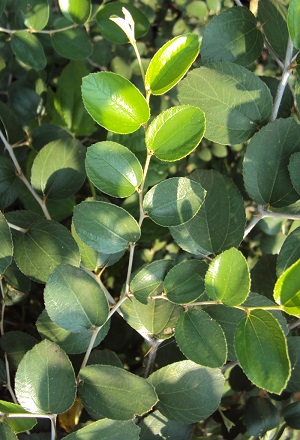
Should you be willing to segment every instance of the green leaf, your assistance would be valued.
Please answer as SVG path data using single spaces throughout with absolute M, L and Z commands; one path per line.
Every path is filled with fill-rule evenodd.
M 198 55 L 200 46 L 198 35 L 189 33 L 177 36 L 163 45 L 156 53 L 151 60 L 146 72 L 145 81 L 145 89 L 154 95 L 162 95 L 178 83 L 188 70 Z
M 161 289 L 164 278 L 168 269 L 170 268 L 171 262 L 170 260 L 159 260 L 149 263 L 143 267 L 135 274 L 130 283 L 130 290 L 134 295 L 136 299 L 146 305 L 148 297 L 152 295 L 161 293 Z
M 170 228 L 171 233 L 174 239 L 182 249 L 195 255 L 218 253 L 232 247 L 237 247 L 242 241 L 246 222 L 243 198 L 234 184 L 228 178 L 214 170 L 204 171 L 205 170 L 198 170 L 189 175 L 189 178 L 199 183 L 207 192 L 204 202 L 200 209 L 193 219 L 183 225 Z M 216 205 L 218 209 L 221 215 L 216 215 Z
M 300 180 L 299 176 L 300 162 L 300 152 L 298 152 L 291 155 L 288 167 L 290 175 L 290 176 L 294 189 L 298 192 L 296 193 L 300 194 Z
M 36 418 L 27 418 L 17 417 L 15 418 L 10 418 L 6 419 L 6 422 L 14 431 L 16 433 L 24 432 L 32 429 L 37 423 Z M 20 405 L 13 403 L 0 400 L 0 413 L 28 413 Z
M 235 335 L 235 349 L 239 363 L 241 367 L 249 379 L 257 386 L 275 394 L 280 394 L 285 387 L 290 376 L 290 363 L 287 352 L 287 344 L 283 333 L 276 319 L 268 312 L 264 310 L 253 310 L 239 323 Z
M 53 342 L 60 346 L 67 354 L 79 354 L 84 353 L 87 351 L 92 335 L 89 330 L 85 330 L 78 332 L 74 333 L 67 330 L 59 326 L 49 318 L 46 310 L 43 310 L 38 319 L 36 325 L 38 331 L 42 338 L 48 339 Z M 102 328 L 98 333 L 95 341 L 92 347 L 95 347 L 100 344 L 107 334 L 109 330 L 110 324 L 109 320 Z
M 259 259 L 255 265 L 251 270 L 251 287 L 252 291 L 265 296 L 270 299 L 273 299 L 273 291 L 275 283 L 277 279 L 276 271 L 276 267 L 277 255 L 262 255 Z
M 140 228 L 134 218 L 126 211 L 120 207 L 107 202 L 93 201 L 85 201 L 75 207 L 73 220 L 75 229 L 78 235 L 86 244 L 100 252 L 111 254 L 119 252 L 127 248 L 130 243 L 135 243 L 140 237 Z
M 83 60 L 89 57 L 92 53 L 93 48 L 91 42 L 85 29 L 81 28 L 77 28 L 64 31 L 54 33 L 51 38 L 51 42 L 55 50 L 61 57 L 66 58 L 72 60 Z
M 96 16 L 96 21 L 100 32 L 105 39 L 115 44 L 123 44 L 128 43 L 128 39 L 126 35 L 120 27 L 109 18 L 113 16 L 123 17 L 123 13 L 122 8 L 125 7 L 130 13 L 132 17 L 135 24 L 135 38 L 137 39 L 141 37 L 147 33 L 149 29 L 150 24 L 147 18 L 140 9 L 129 3 L 120 2 L 116 1 L 117 2 L 107 3 L 102 6 Z
M 4 216 L 1 211 L 0 214 L 0 241 L 1 245 L 0 250 L 0 275 L 2 275 L 11 263 L 12 262 L 13 254 L 13 245 L 11 233 L 10 234 L 10 229 Z
M 14 166 L 12 162 L 9 158 L 1 156 L 0 171 L 0 180 L 1 184 L 0 189 L 0 207 L 5 208 L 12 204 L 18 196 L 19 190 L 21 183 L 20 179 L 17 177 L 16 172 Z
M 58 0 L 58 4 L 60 9 L 62 13 L 68 20 L 73 22 L 79 25 L 84 24 L 89 19 L 91 12 L 91 0 Z
M 40 42 L 36 36 L 31 33 L 24 31 L 18 31 L 13 34 L 11 41 L 11 47 L 14 54 L 18 60 L 35 70 L 39 71 L 45 68 L 47 62 L 42 44 Z
M 227 355 L 227 345 L 224 333 L 220 325 L 207 314 L 204 311 L 191 309 L 182 315 L 177 322 L 175 330 L 175 336 L 178 346 L 184 355 L 189 359 L 198 364 L 209 367 L 214 368 L 222 367 L 226 361 Z
M 261 54 L 263 47 L 263 38 L 261 33 L 257 26 L 257 21 L 254 15 L 248 9 L 240 7 L 236 8 L 225 9 L 221 14 L 215 16 L 205 29 L 201 46 L 201 57 L 205 63 L 210 62 L 227 61 L 246 66 L 256 60 Z
M 61 350 L 59 346 L 47 340 L 38 344 L 25 355 L 20 363 L 16 373 L 15 384 L 15 390 L 19 403 L 29 412 L 44 414 L 42 413 L 58 414 L 67 411 L 74 403 L 76 392 L 76 384 L 74 371 L 71 362 L 65 353 Z
M 109 141 L 99 142 L 90 146 L 87 151 L 86 164 L 86 171 L 89 178 L 96 187 L 103 192 L 112 196 L 123 198 L 128 197 L 136 191 L 141 183 L 143 175 L 142 168 L 137 158 L 129 149 L 118 143 Z
M 185 304 L 196 300 L 203 295 L 205 290 L 204 279 L 207 268 L 206 262 L 197 260 L 184 260 L 175 266 L 169 271 L 164 280 L 164 290 L 169 300 L 174 303 L 179 304 Z
M 300 315 L 300 259 L 299 259 L 285 270 L 278 279 L 275 285 L 274 290 L 274 298 L 277 303 L 280 304 L 282 309 L 287 313 L 293 315 Z
M 174 177 L 163 181 L 151 188 L 146 194 L 144 198 L 143 205 L 144 210 L 154 222 L 162 226 L 177 226 L 182 224 L 193 218 L 199 210 L 204 200 L 206 192 L 199 183 L 184 177 Z
M 93 119 L 100 125 L 109 130 L 117 133 L 126 134 L 134 132 L 143 124 L 147 122 L 150 116 L 149 106 L 140 91 L 129 81 L 121 76 L 111 72 L 97 72 L 89 75 L 83 78 L 82 87 L 82 95 L 84 106 Z
M 205 277 L 205 289 L 207 293 L 213 300 L 220 301 L 225 304 L 232 307 L 237 306 L 243 303 L 247 297 L 250 291 L 250 275 L 246 259 L 241 252 L 234 248 L 231 248 L 215 258 L 210 264 Z
M 62 128 L 56 125 L 49 123 L 45 123 L 41 125 L 34 129 L 31 138 L 32 142 L 32 146 L 35 151 L 38 152 L 47 144 L 55 140 L 58 140 L 64 138 L 72 138 L 71 134 Z
M 3 13 L 6 7 L 6 0 L 2 0 L 1 4 L 0 5 L 0 18 Z
M 64 199 L 76 193 L 81 187 L 85 180 L 85 175 L 84 162 L 86 150 L 78 140 L 70 138 L 50 142 L 41 149 L 34 160 L 31 171 L 31 184 L 36 191 L 42 193 L 44 197 L 55 199 Z
M 80 256 L 77 244 L 67 229 L 63 225 L 47 220 L 41 219 L 34 222 L 28 229 L 26 233 L 22 233 L 15 242 L 15 251 L 14 255 L 16 263 L 21 271 L 30 278 L 38 282 L 46 282 L 48 277 L 53 271 L 57 265 L 64 264 L 71 264 L 78 267 L 80 260 Z
M 81 332 L 85 330 L 92 330 L 103 325 L 108 317 L 109 308 L 107 299 L 103 291 L 95 279 L 82 269 L 69 265 L 58 265 L 49 277 L 44 290 L 44 301 L 47 312 L 51 320 L 61 327 L 72 332 Z
M 96 419 L 107 417 L 116 420 L 125 420 L 134 418 L 137 415 L 142 415 L 151 410 L 157 401 L 157 396 L 153 387 L 146 380 L 120 368 L 104 365 L 91 365 L 84 368 L 80 371 L 79 395 L 85 408 L 92 417 Z
M 163 415 L 169 419 L 184 423 L 193 423 L 205 419 L 213 413 L 219 406 L 223 390 L 225 380 L 219 369 L 213 369 L 201 366 L 187 360 L 171 364 L 158 370 L 151 375 L 148 380 L 155 388 L 159 399 L 157 408 Z
M 286 22 L 287 16 L 287 8 L 283 3 L 276 0 L 260 0 L 258 6 L 258 18 L 262 26 L 265 35 L 268 42 L 277 55 L 284 61 L 288 39 L 288 30 Z
M 49 0 L 21 0 L 20 5 L 24 18 L 24 23 L 26 27 L 36 30 L 40 30 L 44 29 L 48 22 L 50 13 Z
M 139 425 L 141 429 L 140 440 L 152 440 L 156 438 L 162 438 L 176 440 L 185 440 L 191 438 L 192 432 L 192 426 L 189 424 L 185 424 L 181 423 L 171 420 L 167 419 L 163 414 L 158 411 L 154 411 L 141 420 L 141 422 Z
M 98 349 L 94 349 L 96 350 L 93 350 L 88 360 L 87 365 L 93 365 L 98 364 L 105 365 L 109 365 L 121 368 L 123 368 L 123 364 L 120 359 L 116 354 L 116 353 L 108 349 L 104 349 L 100 350 Z
M 300 6 L 298 0 L 291 0 L 291 1 L 288 6 L 287 24 L 290 37 L 295 48 L 300 49 Z
M 204 111 L 206 119 L 206 128 L 205 137 L 210 140 L 222 144 L 227 144 L 232 145 L 241 143 L 253 136 L 257 129 L 268 121 L 271 115 L 272 107 L 272 98 L 268 87 L 253 73 L 242 66 L 224 61 L 216 63 L 208 64 L 203 67 L 195 69 L 187 75 L 187 76 L 178 86 L 179 92 L 178 96 L 180 103 L 193 105 L 200 108 Z
M 281 207 L 286 206 L 295 202 L 299 199 L 299 195 L 295 190 L 291 182 L 288 168 L 290 156 L 296 152 L 300 152 L 300 128 L 293 118 L 279 119 L 269 123 L 258 132 L 251 140 L 245 153 L 243 171 L 246 190 L 252 200 L 260 204 L 269 204 L 275 207 Z
M 18 440 L 16 435 L 12 429 L 5 423 L 0 423 L 0 435 L 2 440 Z
M 277 261 L 276 272 L 279 277 L 288 267 L 289 267 L 300 259 L 300 227 L 298 227 L 288 235 L 283 244 L 280 250 Z
M 280 422 L 280 416 L 278 410 L 268 398 L 264 398 L 257 396 L 251 396 L 246 402 L 244 413 L 244 420 L 248 433 L 252 436 L 259 437 L 264 436 L 266 432 L 276 427 Z
M 295 393 L 300 391 L 300 336 L 292 336 L 287 338 L 288 350 L 290 360 L 291 364 L 291 375 L 286 388 L 287 392 Z
M 147 129 L 145 138 L 147 149 L 153 152 L 158 159 L 166 161 L 175 161 L 181 159 L 189 154 L 197 147 L 203 136 L 205 129 L 205 114 L 198 108 L 184 105 L 170 108 L 159 114 L 151 123 Z
M 291 116 L 291 112 L 293 108 L 294 104 L 294 98 L 290 88 L 286 87 L 284 91 L 284 93 L 280 103 L 280 106 L 278 110 L 278 118 L 286 118 Z M 278 87 L 280 80 L 274 77 L 268 76 L 260 76 L 260 79 L 267 85 L 270 90 L 273 100 L 275 99 Z M 296 85 L 295 87 L 295 92 L 296 98 L 297 100 L 297 96 Z
M 7 354 L 10 366 L 12 369 L 17 370 L 18 366 L 26 352 L 34 347 L 38 342 L 34 337 L 26 333 L 19 331 L 11 331 L 5 333 L 1 336 L 0 343 L 2 350 Z
M 296 402 L 291 403 L 283 408 L 282 413 L 282 417 L 283 415 L 286 424 L 291 428 L 299 430 L 300 428 L 300 402 L 296 400 Z
M 95 123 L 86 111 L 82 102 L 81 91 L 80 89 L 83 77 L 89 73 L 84 63 L 80 61 L 71 61 L 62 71 L 58 79 L 57 90 L 54 100 L 55 109 L 65 122 L 67 128 L 76 136 L 91 135 L 95 129 Z
M 99 440 L 101 437 L 101 440 L 118 440 L 122 437 L 122 440 L 139 440 L 139 434 L 140 430 L 138 426 L 132 421 L 123 421 L 115 420 L 104 419 L 91 423 L 84 427 L 66 436 L 64 440 Z

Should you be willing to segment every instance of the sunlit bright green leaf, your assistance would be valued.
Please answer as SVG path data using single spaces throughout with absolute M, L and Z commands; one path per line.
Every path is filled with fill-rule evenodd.
M 90 15 L 91 11 L 91 0 L 58 0 L 59 7 L 62 13 L 67 19 L 80 25 L 85 23 L 88 19 Z
M 290 36 L 292 41 L 295 48 L 300 49 L 300 5 L 298 0 L 291 0 L 291 1 L 288 6 L 287 24 L 289 33 Z
M 274 289 L 274 298 L 277 303 L 281 305 L 283 310 L 287 313 L 293 315 L 300 315 L 300 259 L 299 259 L 284 271 L 279 278 L 276 283 Z
M 21 9 L 24 15 L 24 23 L 28 28 L 36 30 L 41 30 L 47 25 L 49 18 L 50 13 L 49 0 L 21 0 Z

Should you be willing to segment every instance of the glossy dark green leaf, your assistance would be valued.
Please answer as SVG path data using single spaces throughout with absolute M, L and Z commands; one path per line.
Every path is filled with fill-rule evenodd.
M 99 440 L 101 437 L 101 440 L 120 440 L 121 437 L 124 440 L 139 440 L 139 434 L 140 430 L 138 426 L 132 421 L 123 421 L 117 420 L 103 419 L 95 422 L 91 423 L 84 427 L 70 434 L 65 437 L 66 440 Z
M 92 183 L 103 192 L 112 196 L 122 198 L 127 197 L 134 193 L 138 188 L 142 180 L 143 174 L 142 168 L 137 158 L 129 149 L 118 143 L 109 141 L 103 141 L 92 145 L 87 149 L 86 166 L 87 174 Z
M 26 27 L 36 30 L 40 30 L 44 29 L 48 22 L 50 13 L 49 0 L 21 0 L 20 5 L 22 12 L 24 16 L 24 23 Z
M 245 217 L 244 202 L 240 193 L 235 185 L 228 178 L 213 170 L 208 171 L 198 170 L 190 174 L 189 178 L 199 183 L 207 192 L 203 205 L 193 219 L 183 225 L 170 228 L 171 233 L 174 239 L 181 248 L 193 254 L 197 255 L 214 253 L 216 254 L 232 247 L 238 247 L 243 238 L 244 230 L 246 221 Z M 223 215 L 216 215 L 216 206 L 218 206 L 219 211 Z
M 218 408 L 222 394 L 225 380 L 219 369 L 214 369 L 197 365 L 193 362 L 188 360 L 171 364 L 156 371 L 147 380 L 155 387 L 159 400 L 157 408 L 163 415 L 169 419 L 184 423 L 195 423 L 208 417 Z
M 255 385 L 275 394 L 280 394 L 285 387 L 290 376 L 290 362 L 288 357 L 286 340 L 282 331 L 277 321 L 268 311 L 262 310 L 253 310 L 239 323 L 235 335 L 235 349 L 240 366 L 248 377 Z
M 251 270 L 251 287 L 252 291 L 265 296 L 270 299 L 273 299 L 273 291 L 275 283 L 277 279 L 276 270 L 277 255 L 262 255 L 255 265 Z
M 12 369 L 17 370 L 18 366 L 26 352 L 34 347 L 38 342 L 34 337 L 26 333 L 19 331 L 10 331 L 1 336 L 0 345 L 3 351 L 7 354 L 10 366 Z
M 80 374 L 79 395 L 85 408 L 93 418 L 98 419 L 104 416 L 116 420 L 124 420 L 131 419 L 137 415 L 142 415 L 151 410 L 157 401 L 157 396 L 153 387 L 146 380 L 131 373 L 123 369 L 106 365 L 91 365 L 81 369 Z
M 204 311 L 191 309 L 182 315 L 177 322 L 175 330 L 175 336 L 177 344 L 184 355 L 189 359 L 198 364 L 209 367 L 214 368 L 222 367 L 226 361 L 227 355 L 227 345 L 224 333 L 220 325 L 207 314 Z
M 64 199 L 76 193 L 82 186 L 86 177 L 84 165 L 86 150 L 82 144 L 78 140 L 70 138 L 71 139 L 63 139 L 51 142 L 41 149 L 34 160 L 31 171 L 31 183 L 34 189 L 45 197 L 53 199 Z
M 21 418 L 15 417 L 17 418 L 10 418 L 6 419 L 6 423 L 13 429 L 15 433 L 25 432 L 30 430 L 37 424 L 37 420 L 34 418 Z M 0 400 L 0 413 L 28 413 L 20 405 L 10 402 Z
M 14 54 L 18 60 L 35 70 L 39 71 L 45 68 L 47 62 L 42 44 L 40 42 L 36 36 L 31 33 L 24 31 L 17 31 L 13 36 L 11 40 L 11 47 Z
M 256 60 L 261 54 L 263 47 L 263 38 L 261 33 L 257 26 L 257 21 L 254 15 L 248 9 L 239 7 L 240 8 L 230 8 L 225 10 L 220 14 L 215 16 L 205 29 L 201 46 L 201 56 L 204 62 L 210 62 L 227 61 L 246 66 Z
M 13 244 L 10 229 L 4 216 L 1 211 L 0 214 L 0 241 L 1 245 L 0 250 L 0 274 L 2 275 L 11 263 L 12 262 L 13 254 Z
M 289 33 L 290 36 L 292 41 L 295 48 L 300 49 L 300 5 L 298 1 L 299 0 L 291 0 L 291 1 L 288 6 L 287 24 Z
M 300 336 L 292 336 L 287 338 L 288 350 L 290 360 L 291 364 L 291 375 L 287 385 L 286 390 L 290 392 L 295 393 L 300 391 Z
M 156 438 L 168 439 L 177 440 L 185 440 L 191 438 L 192 430 L 191 424 L 185 424 L 177 422 L 176 421 L 167 419 L 163 414 L 156 410 L 148 415 L 143 419 L 139 425 L 141 429 L 140 440 L 152 440 Z
M 206 121 L 206 126 L 205 137 L 210 140 L 222 144 L 227 144 L 232 145 L 241 143 L 253 136 L 257 129 L 268 121 L 271 115 L 272 107 L 272 98 L 268 87 L 254 74 L 242 66 L 224 61 L 222 62 L 208 64 L 189 73 L 185 79 L 178 85 L 179 93 L 178 97 L 181 104 L 188 104 L 199 107 L 205 113 Z
M 61 57 L 66 58 L 72 60 L 82 60 L 88 58 L 92 53 L 92 45 L 87 33 L 85 29 L 81 28 L 75 28 L 77 29 L 72 29 L 55 33 L 52 35 L 51 42 L 55 50 Z
M 91 340 L 92 334 L 89 330 L 85 330 L 78 332 L 74 333 L 67 330 L 59 326 L 49 318 L 46 310 L 43 310 L 36 323 L 37 329 L 42 338 L 46 338 L 60 346 L 67 354 L 79 354 L 84 353 L 87 351 L 89 344 Z M 110 321 L 108 321 L 98 333 L 95 341 L 92 347 L 95 347 L 100 344 L 107 334 L 110 326 Z
M 0 423 L 0 435 L 2 440 L 18 440 L 16 435 L 10 426 L 5 423 Z
M 69 20 L 79 25 L 84 24 L 88 20 L 91 13 L 91 0 L 58 0 L 59 7 L 63 15 Z
M 220 301 L 229 306 L 237 306 L 243 303 L 247 297 L 250 291 L 250 275 L 247 263 L 245 258 L 241 252 L 234 248 L 231 248 L 216 257 L 210 264 L 205 277 L 205 289 L 207 293 L 213 300 Z
M 82 98 L 86 109 L 93 119 L 100 125 L 113 132 L 126 134 L 136 131 L 140 126 L 148 121 L 150 114 L 149 106 L 140 91 L 129 81 L 121 76 L 111 72 L 97 72 L 99 73 L 90 74 L 84 78 L 82 84 Z
M 140 237 L 140 229 L 135 219 L 124 209 L 110 203 L 97 201 L 86 201 L 76 206 L 74 210 L 74 215 L 73 219 L 76 232 L 81 239 L 88 245 L 97 251 L 109 254 L 113 254 L 121 251 L 127 248 L 129 244 L 137 241 Z
M 299 259 L 286 269 L 281 275 L 278 279 L 275 285 L 274 290 L 274 298 L 277 303 L 281 305 L 282 309 L 287 313 L 293 315 L 300 315 L 300 259 Z
M 125 3 L 116 1 L 116 2 L 107 3 L 101 7 L 99 11 L 96 16 L 96 21 L 101 34 L 107 40 L 113 43 L 118 44 L 124 44 L 128 42 L 128 38 L 120 27 L 109 18 L 113 16 L 123 17 L 124 15 L 122 9 L 124 7 L 129 11 L 134 21 L 135 25 L 135 38 L 139 38 L 147 33 L 150 26 L 150 24 L 147 18 L 142 11 L 133 5 L 129 3 Z
M 204 280 L 205 274 L 208 266 L 207 266 L 206 262 L 198 260 L 184 260 L 175 266 L 169 271 L 164 280 L 164 290 L 169 300 L 174 303 L 179 304 L 185 304 L 194 301 L 204 294 L 205 289 Z
M 300 402 L 296 400 L 296 402 L 291 403 L 283 408 L 282 412 L 282 416 L 283 416 L 286 423 L 291 428 L 299 430 L 300 428 Z
M 47 220 L 42 219 L 33 223 L 29 228 L 26 233 L 22 233 L 15 242 L 15 251 L 14 255 L 16 263 L 21 271 L 30 278 L 39 282 L 46 282 L 47 278 L 53 271 L 57 265 L 64 264 L 70 264 L 78 267 L 80 260 L 80 256 L 77 244 L 68 230 L 63 225 Z
M 250 435 L 255 437 L 264 436 L 266 432 L 274 428 L 278 425 L 280 421 L 280 417 L 279 413 L 277 409 L 272 402 L 268 398 L 264 398 L 257 396 L 252 396 L 247 400 L 244 411 L 244 420 L 247 430 Z
M 297 192 L 299 195 L 300 193 L 300 180 L 299 176 L 300 162 L 300 152 L 298 152 L 291 155 L 288 167 L 290 175 L 291 180 L 294 188 Z
M 143 205 L 144 210 L 154 222 L 162 226 L 177 226 L 183 224 L 195 216 L 204 202 L 206 192 L 200 184 L 188 178 L 182 177 L 174 177 L 163 181 L 152 188 L 147 192 L 144 198 Z
M 145 82 L 146 90 L 154 95 L 160 95 L 166 92 L 179 82 L 179 81 L 188 70 L 198 55 L 200 45 L 198 35 L 189 33 L 187 34 L 179 35 L 166 43 L 159 49 L 151 60 L 146 73 Z
M 82 136 L 91 135 L 95 129 L 95 124 L 91 117 L 88 114 L 83 105 L 81 95 L 81 89 L 82 78 L 89 73 L 84 63 L 80 61 L 71 61 L 62 71 L 58 79 L 57 90 L 54 100 L 55 109 L 64 121 L 68 130 L 76 136 Z
M 200 109 L 195 107 L 185 105 L 183 106 L 176 106 L 166 110 L 158 115 L 151 123 L 147 129 L 145 138 L 147 149 L 153 152 L 158 159 L 166 161 L 176 161 L 188 155 L 197 147 L 203 136 L 205 129 L 205 115 Z
M 13 164 L 9 158 L 5 157 L 1 157 L 0 170 L 0 180 L 1 184 L 0 189 L 0 207 L 5 208 L 12 204 L 18 196 L 19 190 L 21 183 L 20 179 L 17 176 Z
M 72 137 L 70 133 L 57 125 L 55 125 L 50 123 L 46 123 L 39 126 L 33 131 L 31 139 L 33 149 L 37 152 L 41 150 L 45 145 L 55 140 L 58 140 L 64 138 L 70 138 Z
M 280 250 L 277 261 L 276 270 L 278 277 L 289 267 L 300 259 L 300 226 L 290 233 L 284 242 Z
M 159 288 L 162 288 L 162 284 L 167 271 L 171 265 L 171 260 L 158 260 L 148 264 L 143 267 L 135 274 L 130 283 L 130 290 L 134 295 L 136 299 L 146 305 L 148 297 L 156 293 L 157 294 L 161 293 Z
M 61 350 L 59 346 L 47 340 L 38 344 L 25 355 L 20 363 L 16 374 L 15 383 L 15 391 L 19 402 L 23 408 L 30 412 L 37 413 L 47 413 L 58 414 L 67 411 L 74 403 L 76 392 L 76 384 L 74 371 L 71 362 L 65 353 Z
M 265 35 L 268 42 L 277 55 L 283 60 L 285 57 L 286 49 L 289 35 L 286 21 L 287 19 L 287 8 L 283 3 L 276 0 L 260 0 L 258 6 L 258 18 L 262 26 Z
M 286 206 L 295 202 L 299 199 L 299 195 L 295 190 L 290 179 L 288 167 L 290 157 L 293 153 L 300 152 L 300 128 L 293 118 L 279 119 L 270 123 L 261 129 L 251 140 L 248 146 L 245 154 L 243 171 L 246 190 L 252 200 L 260 204 L 270 204 L 275 207 L 281 207 Z

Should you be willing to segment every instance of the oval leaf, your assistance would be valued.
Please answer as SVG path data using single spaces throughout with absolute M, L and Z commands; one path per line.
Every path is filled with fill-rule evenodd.
M 24 17 L 24 23 L 28 28 L 36 30 L 40 30 L 44 29 L 48 22 L 50 13 L 49 0 L 21 0 L 21 9 L 23 13 Z
M 294 187 L 298 194 L 300 194 L 300 180 L 299 176 L 300 162 L 300 152 L 298 152 L 291 155 L 288 167 L 290 175 L 291 180 Z
M 18 31 L 13 34 L 11 41 L 11 47 L 13 52 L 18 60 L 35 70 L 39 71 L 45 68 L 47 62 L 44 51 L 43 47 L 39 41 L 36 36 L 31 33 L 23 31 Z
M 0 213 L 0 244 L 1 242 L 0 251 L 0 275 L 2 275 L 6 270 L 11 263 L 12 262 L 13 254 L 13 246 L 12 237 L 10 231 L 10 229 L 4 216 L 1 211 Z
M 139 425 L 141 429 L 141 433 L 140 440 L 151 440 L 155 438 L 163 438 L 175 440 L 183 440 L 190 439 L 192 434 L 192 425 L 180 423 L 172 420 L 167 419 L 163 414 L 156 410 L 145 417 L 141 421 Z
M 66 436 L 65 440 L 108 440 L 120 440 L 121 437 L 124 440 L 139 440 L 139 436 L 140 430 L 138 426 L 132 421 L 122 421 L 103 419 L 92 423 L 90 423 L 86 426 Z
M 151 60 L 146 73 L 145 80 L 145 90 L 154 95 L 160 95 L 166 92 L 179 82 L 179 81 L 186 73 L 198 55 L 200 46 L 198 35 L 194 34 L 186 34 L 184 35 L 177 36 L 162 46 L 156 53 Z
M 293 315 L 300 315 L 300 258 L 297 261 L 284 271 L 277 281 L 274 288 L 274 298 L 277 303 L 281 305 L 282 309 L 287 313 Z
M 267 431 L 272 429 L 276 427 L 280 422 L 280 418 L 279 413 L 277 409 L 269 399 L 256 396 L 251 396 L 247 401 L 245 406 L 244 413 L 244 419 L 247 431 L 251 436 L 259 437 L 264 435 Z
M 15 384 L 15 391 L 19 402 L 23 408 L 30 412 L 42 414 L 46 413 L 51 414 L 58 414 L 67 411 L 74 403 L 76 392 L 76 384 L 74 371 L 71 362 L 65 353 L 61 350 L 59 346 L 49 341 L 45 340 L 38 344 L 32 349 L 28 351 L 20 363 L 16 373 Z
M 266 390 L 271 393 L 280 394 L 286 385 L 290 375 L 290 362 L 288 357 L 286 340 L 278 322 L 270 313 L 264 310 L 253 310 L 238 324 L 235 335 L 235 349 L 240 366 L 251 381 L 257 386 Z
M 288 7 L 287 23 L 289 34 L 295 48 L 300 49 L 300 5 L 298 0 L 291 0 Z
M 153 387 L 146 380 L 120 368 L 106 365 L 91 365 L 81 369 L 80 374 L 79 395 L 85 408 L 92 417 L 96 419 L 107 417 L 116 420 L 125 420 L 134 418 L 137 415 L 142 415 L 151 410 L 157 401 L 157 396 Z
M 69 20 L 79 25 L 84 24 L 89 18 L 91 11 L 91 0 L 58 0 L 58 4 L 61 11 L 64 16 Z
M 93 48 L 92 44 L 85 29 L 81 28 L 77 28 L 64 31 L 57 32 L 52 35 L 51 42 L 56 52 L 62 57 L 72 60 L 83 60 L 87 58 L 92 54 Z
M 110 72 L 98 72 L 87 76 L 83 78 L 82 87 L 82 95 L 84 104 L 86 109 L 91 116 L 98 124 L 111 131 L 117 133 L 126 134 L 134 132 L 143 124 L 147 122 L 150 116 L 149 106 L 140 91 L 129 81 L 120 75 Z

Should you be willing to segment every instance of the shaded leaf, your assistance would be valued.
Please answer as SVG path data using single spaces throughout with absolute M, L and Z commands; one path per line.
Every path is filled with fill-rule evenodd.
M 15 201 L 18 196 L 19 190 L 21 183 L 20 179 L 17 177 L 14 166 L 10 159 L 5 157 L 1 157 L 0 170 L 0 180 L 1 184 L 0 189 L 0 206 L 2 209 L 7 207 Z
M 139 434 L 140 430 L 138 426 L 132 421 L 123 421 L 106 419 L 102 419 L 95 422 L 91 423 L 84 427 L 70 434 L 65 437 L 66 440 L 86 440 L 88 435 L 88 440 L 99 440 L 100 437 L 103 440 L 118 440 L 122 437 L 122 440 L 139 440 Z
M 18 440 L 16 435 L 10 426 L 5 423 L 0 423 L 0 435 L 2 440 Z
M 277 261 L 276 270 L 277 275 L 279 276 L 289 267 L 300 259 L 300 226 L 290 233 L 284 242 L 280 250 Z
M 288 350 L 290 360 L 291 364 L 291 375 L 287 385 L 286 390 L 290 392 L 295 393 L 300 391 L 300 336 L 292 336 L 287 338 Z
M 0 213 L 0 241 L 1 245 L 0 250 L 0 275 L 2 275 L 6 270 L 11 263 L 12 262 L 13 254 L 13 244 L 10 229 L 4 216 L 1 211 Z
M 22 31 L 18 31 L 13 34 L 11 41 L 11 47 L 14 54 L 18 60 L 35 70 L 39 71 L 45 68 L 47 62 L 42 44 L 40 42 L 35 35 L 31 33 Z
M 116 353 L 108 349 L 94 349 L 91 353 L 91 354 L 88 360 L 87 365 L 96 365 L 94 364 L 109 365 L 114 366 L 119 368 L 123 368 L 123 365 L 120 359 L 116 354 Z
M 250 435 L 255 437 L 262 436 L 268 431 L 274 428 L 279 424 L 280 420 L 280 416 L 278 410 L 268 398 L 264 398 L 256 396 L 252 396 L 247 400 L 244 411 L 244 419 L 247 431 Z
M 14 418 L 10 418 L 6 419 L 6 422 L 14 431 L 16 433 L 24 432 L 32 429 L 37 423 L 36 418 L 28 418 L 16 417 Z M 20 405 L 13 403 L 0 400 L 0 413 L 27 413 Z
M 298 401 L 296 402 L 290 403 L 290 404 L 284 407 L 282 411 L 282 415 L 287 425 L 292 428 L 295 429 L 299 430 L 300 428 L 300 402 Z
M 0 345 L 3 351 L 7 354 L 10 366 L 12 369 L 17 370 L 18 366 L 26 352 L 34 347 L 38 342 L 34 337 L 24 332 L 18 331 L 11 331 L 4 333 L 1 337 L 0 341 Z
M 51 38 L 51 42 L 55 50 L 61 57 L 66 58 L 72 60 L 82 60 L 88 58 L 92 53 L 92 44 L 85 29 L 81 28 L 75 28 L 77 29 L 72 29 L 54 33 Z
M 288 167 L 292 183 L 294 188 L 297 192 L 299 195 L 300 193 L 300 180 L 299 176 L 300 162 L 300 152 L 298 152 L 291 155 Z
M 181 423 L 171 420 L 167 419 L 163 414 L 156 410 L 148 415 L 143 419 L 139 425 L 141 429 L 140 440 L 152 440 L 155 438 L 162 438 L 176 440 L 185 440 L 191 437 L 192 431 L 192 426 L 189 424 L 185 424 Z

